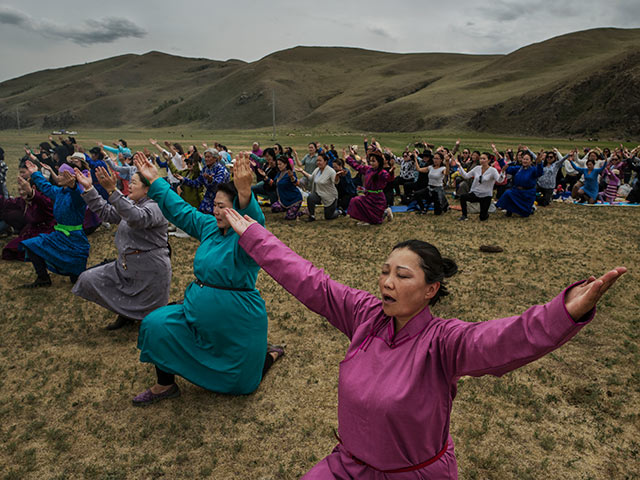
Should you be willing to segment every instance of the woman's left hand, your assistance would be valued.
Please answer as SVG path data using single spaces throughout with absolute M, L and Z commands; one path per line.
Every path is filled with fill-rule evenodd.
M 239 194 L 243 193 L 246 194 L 250 194 L 253 177 L 252 171 L 250 167 L 250 163 L 247 154 L 244 152 L 240 152 L 236 160 L 234 168 L 234 174 L 233 181 Z
M 568 312 L 574 320 L 579 320 L 593 309 L 601 297 L 617 280 L 622 275 L 627 271 L 626 267 L 617 267 L 598 278 L 594 276 L 589 277 L 587 281 L 568 290 L 565 296 L 565 306 Z
M 100 184 L 108 193 L 112 193 L 116 188 L 116 182 L 115 175 L 110 174 L 105 168 L 100 166 L 96 168 L 96 176 Z
M 224 214 L 234 231 L 240 236 L 243 234 L 250 225 L 257 222 L 253 219 L 247 215 L 241 216 L 236 210 L 229 208 L 225 208 Z

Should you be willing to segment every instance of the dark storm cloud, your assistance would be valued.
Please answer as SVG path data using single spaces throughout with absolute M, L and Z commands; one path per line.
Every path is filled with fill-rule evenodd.
M 146 35 L 146 31 L 128 19 L 113 17 L 109 17 L 101 19 L 90 19 L 80 24 L 61 25 L 47 20 L 37 19 L 19 10 L 5 6 L 0 6 L 0 24 L 10 25 L 47 37 L 69 40 L 80 45 L 89 45 L 113 42 L 123 38 L 141 38 Z

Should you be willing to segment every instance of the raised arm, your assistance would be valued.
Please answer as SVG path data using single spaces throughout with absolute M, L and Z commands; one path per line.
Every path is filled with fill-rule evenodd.
M 31 161 L 27 161 L 26 164 L 27 169 L 30 174 L 31 178 L 39 191 L 52 200 L 55 201 L 55 199 L 58 194 L 62 189 L 61 187 L 54 186 L 44 178 L 35 165 Z
M 225 213 L 232 226 L 241 237 L 239 244 L 270 276 L 311 310 L 325 317 L 333 325 L 351 338 L 358 325 L 368 319 L 368 314 L 381 310 L 381 301 L 370 293 L 354 289 L 334 281 L 322 270 L 317 268 L 310 262 L 299 256 L 263 227 L 242 217 L 235 211 L 228 209 Z
M 366 166 L 367 165 L 360 164 L 350 155 L 346 158 L 346 162 L 355 170 L 359 173 L 363 174 L 364 176 L 370 167 Z
M 164 216 L 172 223 L 196 239 L 201 240 L 209 235 L 218 228 L 215 216 L 202 213 L 183 200 L 178 194 L 171 190 L 169 183 L 159 177 L 157 167 L 144 156 L 141 152 L 137 152 L 134 157 L 134 161 L 138 171 L 152 184 L 147 195 L 152 199 L 157 202 Z

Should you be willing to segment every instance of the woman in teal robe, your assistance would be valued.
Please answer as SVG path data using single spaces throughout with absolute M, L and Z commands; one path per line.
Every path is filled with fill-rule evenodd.
M 201 242 L 194 259 L 194 281 L 187 287 L 183 303 L 159 308 L 143 319 L 138 338 L 141 361 L 155 364 L 158 376 L 158 383 L 132 400 L 135 405 L 147 405 L 163 399 L 177 396 L 181 393 L 173 380 L 173 375 L 178 375 L 210 391 L 234 394 L 248 394 L 257 389 L 264 373 L 278 356 L 267 353 L 267 316 L 264 302 L 255 286 L 259 267 L 238 244 L 239 237 L 230 227 L 222 209 L 234 207 L 241 215 L 247 215 L 264 226 L 265 218 L 250 189 L 252 179 L 248 159 L 239 159 L 235 169 L 234 184 L 222 184 L 214 203 L 214 215 L 205 214 L 190 205 L 171 189 L 168 183 L 158 179 L 157 169 L 145 158 L 137 155 L 136 162 L 137 169 L 152 183 L 147 195 L 156 202 L 169 221 Z

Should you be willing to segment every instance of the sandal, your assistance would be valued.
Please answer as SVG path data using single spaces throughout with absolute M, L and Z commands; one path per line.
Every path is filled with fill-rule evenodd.
M 280 358 L 285 355 L 285 350 L 286 344 L 281 344 L 279 345 L 267 343 L 267 354 L 276 353 L 276 357 L 274 360 L 274 362 L 278 360 Z

